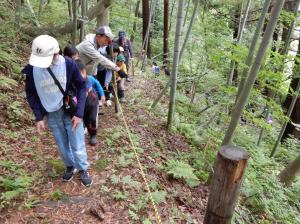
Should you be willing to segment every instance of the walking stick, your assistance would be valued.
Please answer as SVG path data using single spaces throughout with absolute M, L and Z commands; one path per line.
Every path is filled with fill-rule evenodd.
M 117 84 L 115 75 L 114 71 L 112 71 L 113 87 L 114 94 L 115 100 L 115 113 L 118 113 L 118 108 L 119 104 L 118 106 L 117 93 Z M 111 43 L 109 46 L 110 57 L 111 61 L 115 62 L 113 58 L 113 47 Z

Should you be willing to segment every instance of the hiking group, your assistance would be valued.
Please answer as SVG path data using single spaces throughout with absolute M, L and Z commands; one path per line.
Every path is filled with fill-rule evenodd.
M 125 80 L 130 81 L 128 75 L 129 61 L 133 59 L 133 54 L 131 44 L 124 31 L 119 31 L 118 38 L 114 39 L 111 29 L 107 26 L 100 26 L 94 34 L 88 34 L 83 41 L 76 46 L 67 45 L 61 52 L 58 41 L 55 38 L 48 35 L 40 35 L 33 40 L 32 49 L 29 62 L 21 72 L 26 75 L 25 88 L 27 100 L 35 116 L 37 133 L 44 132 L 46 126 L 44 121 L 47 121 L 48 126 L 53 135 L 58 146 L 61 158 L 65 166 L 65 170 L 62 178 L 65 181 L 70 181 L 78 170 L 82 185 L 89 187 L 92 183 L 92 179 L 87 170 L 89 166 L 86 149 L 85 138 L 85 127 L 89 135 L 89 143 L 95 146 L 97 142 L 96 137 L 98 126 L 98 122 L 99 106 L 110 106 L 112 97 L 117 98 L 118 96 L 120 102 L 125 102 Z M 117 83 L 117 87 L 116 94 L 112 85 L 114 76 Z

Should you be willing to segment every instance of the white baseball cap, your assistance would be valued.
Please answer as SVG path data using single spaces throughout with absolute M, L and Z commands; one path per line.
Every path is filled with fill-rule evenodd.
M 115 38 L 114 37 L 114 35 L 113 35 L 111 30 L 109 26 L 103 26 L 99 27 L 96 31 L 96 35 L 104 35 L 111 39 Z
M 59 53 L 59 45 L 56 39 L 48 35 L 40 35 L 33 40 L 32 47 L 32 52 L 29 60 L 29 64 L 36 67 L 45 68 L 49 67 L 51 64 L 53 59 L 53 55 Z

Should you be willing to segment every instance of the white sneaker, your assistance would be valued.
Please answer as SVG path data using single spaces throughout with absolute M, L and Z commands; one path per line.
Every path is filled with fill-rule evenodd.
M 100 101 L 99 104 L 100 107 L 104 106 L 103 105 L 102 101 Z
M 84 134 L 87 134 L 88 132 L 87 128 L 84 129 Z
M 111 106 L 112 105 L 112 101 L 111 100 L 107 100 L 106 103 L 107 106 Z

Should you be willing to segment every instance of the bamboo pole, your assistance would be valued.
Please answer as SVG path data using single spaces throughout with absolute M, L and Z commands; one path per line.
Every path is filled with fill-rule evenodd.
M 299 80 L 296 88 L 295 95 L 293 97 L 290 105 L 286 116 L 287 116 L 289 119 L 292 113 L 298 97 L 300 89 L 300 78 Z M 271 158 L 275 153 L 277 150 L 277 148 L 285 130 L 288 123 L 289 122 L 285 121 L 282 127 L 276 142 L 270 155 Z
M 264 58 L 276 26 L 278 19 L 284 3 L 284 0 L 277 0 L 274 4 L 268 24 L 259 49 L 256 57 L 254 63 L 249 72 L 249 76 L 247 80 L 239 98 L 232 112 L 231 120 L 222 143 L 222 145 L 226 145 L 230 143 L 233 137 L 236 128 L 241 116 L 243 110 L 247 102 L 258 72 L 261 66 L 262 62 Z
M 238 89 L 237 97 L 236 98 L 236 102 L 240 94 L 242 91 L 245 81 L 246 80 L 250 65 L 251 65 L 254 55 L 254 54 L 258 39 L 259 39 L 260 33 L 263 27 L 264 22 L 271 2 L 273 0 L 265 0 L 263 8 L 254 34 L 252 39 L 251 44 L 249 48 L 249 52 L 245 62 L 246 66 L 243 70 L 241 74 L 241 80 Z
M 171 87 L 170 98 L 168 116 L 167 123 L 167 127 L 169 131 L 171 127 L 173 120 L 175 109 L 176 92 L 177 82 L 178 69 L 179 59 L 179 46 L 181 38 L 181 33 L 183 22 L 183 8 L 184 0 L 179 0 L 178 5 L 177 19 L 176 28 L 176 32 L 174 48 L 173 62 L 171 78 Z

